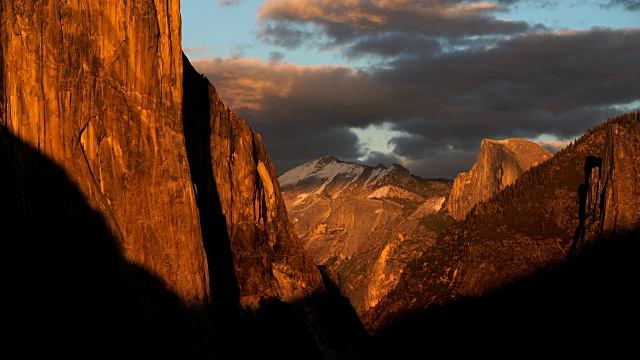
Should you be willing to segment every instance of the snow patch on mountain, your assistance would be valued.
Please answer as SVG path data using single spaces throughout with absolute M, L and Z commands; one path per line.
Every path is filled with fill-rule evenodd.
M 365 168 L 364 166 L 353 163 L 342 162 L 332 157 L 323 157 L 302 165 L 301 165 L 290 170 L 281 175 L 278 179 L 281 187 L 293 186 L 303 180 L 315 179 L 320 180 L 324 180 L 324 186 L 332 181 L 338 175 L 355 180 L 361 175 Z M 325 188 L 322 186 L 319 192 Z
M 387 175 L 394 169 L 392 168 L 383 168 L 379 167 L 374 169 L 365 183 L 365 186 L 374 185 L 378 180 L 382 179 Z

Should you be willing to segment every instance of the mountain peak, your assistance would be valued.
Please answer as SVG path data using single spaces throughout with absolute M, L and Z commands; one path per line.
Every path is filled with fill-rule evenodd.
M 326 164 L 336 162 L 340 162 L 340 160 L 334 156 L 328 155 L 327 156 L 323 156 L 319 158 L 318 158 L 314 161 L 320 164 Z
M 297 185 L 300 181 L 306 181 L 315 180 L 323 182 L 329 182 L 339 175 L 356 179 L 364 170 L 366 166 L 342 161 L 333 156 L 324 156 L 298 166 L 286 172 L 278 177 L 281 188 Z
M 550 152 L 538 144 L 532 141 L 526 139 L 520 138 L 510 138 L 506 139 L 499 140 L 493 139 L 483 139 L 481 143 L 481 149 L 487 146 L 496 145 L 501 147 L 509 151 L 520 154 L 534 153 L 534 154 L 542 156 L 546 159 L 551 157 L 552 155 Z
M 396 170 L 403 172 L 409 173 L 409 170 L 401 165 L 396 163 L 392 163 L 392 165 L 390 167 L 391 169 Z
M 351 162 L 343 161 L 333 156 L 328 155 L 316 159 L 296 167 L 284 173 L 278 177 L 281 187 L 288 187 L 297 185 L 301 181 L 307 182 L 312 180 L 324 182 L 329 182 L 337 176 L 354 180 L 366 171 L 369 175 L 365 185 L 373 186 L 379 182 L 390 176 L 398 180 L 403 179 L 408 182 L 412 176 L 408 169 L 397 163 L 393 163 L 387 168 L 383 163 L 379 163 L 376 167 Z
M 494 194 L 508 185 L 514 183 L 519 176 L 531 167 L 539 164 L 553 156 L 550 152 L 535 142 L 520 138 L 511 138 L 503 140 L 482 139 L 477 160 L 469 172 L 461 172 L 454 182 L 448 206 L 450 212 L 457 220 L 461 220 L 471 209 L 478 202 L 486 200 Z

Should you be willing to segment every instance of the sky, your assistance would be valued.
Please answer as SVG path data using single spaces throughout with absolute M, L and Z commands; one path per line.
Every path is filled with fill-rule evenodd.
M 397 163 L 424 178 L 452 178 L 473 167 L 482 139 L 524 138 L 537 142 L 554 153 L 609 117 L 640 109 L 640 0 L 327 0 L 181 0 L 183 50 L 196 69 L 210 80 L 224 103 L 261 135 L 265 149 L 275 164 L 277 175 L 327 154 L 348 161 L 371 165 Z

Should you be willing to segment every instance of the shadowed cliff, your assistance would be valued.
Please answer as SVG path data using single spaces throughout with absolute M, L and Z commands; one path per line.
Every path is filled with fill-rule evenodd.
M 6 351 L 24 357 L 45 357 L 56 356 L 73 357 L 98 355 L 116 358 L 126 354 L 136 357 L 204 358 L 215 355 L 215 339 L 205 309 L 186 305 L 155 276 L 125 259 L 117 235 L 111 232 L 100 213 L 92 209 L 65 171 L 39 152 L 11 135 L 5 127 L 0 127 L 0 236 L 3 241 L 3 291 L 5 303 L 2 316 Z
M 285 359 L 356 359 L 363 351 L 363 344 L 369 337 L 347 300 L 341 302 L 339 293 L 327 288 L 319 270 L 298 239 L 288 219 L 277 177 L 259 136 L 240 118 L 222 103 L 212 84 L 192 67 L 184 55 L 184 91 L 183 114 L 186 147 L 200 215 L 203 238 L 209 265 L 214 325 L 222 340 L 224 355 L 231 357 L 273 356 Z
M 211 152 L 211 130 L 210 118 L 212 111 L 210 99 L 209 82 L 197 73 L 183 54 L 184 73 L 183 86 L 184 90 L 183 103 L 183 120 L 185 135 L 185 142 L 190 168 L 191 177 L 196 195 L 196 201 L 199 211 L 203 242 L 208 259 L 212 300 L 212 313 L 216 327 L 221 331 L 238 322 L 241 308 L 238 281 L 234 269 L 230 238 L 227 229 L 227 219 L 222 209 L 213 171 Z
M 213 85 L 193 68 L 187 58 L 183 56 L 184 72 L 184 84 L 183 121 L 188 156 L 203 228 L 210 228 L 204 245 L 214 247 L 231 256 L 230 263 L 235 274 L 240 305 L 246 308 L 255 308 L 262 297 L 276 297 L 287 301 L 307 296 L 324 290 L 321 275 L 310 255 L 303 248 L 289 220 L 273 165 L 263 146 L 261 138 L 246 122 L 222 103 Z M 221 242 L 229 242 L 228 249 L 219 247 Z M 212 213 L 210 209 L 220 209 L 221 213 Z

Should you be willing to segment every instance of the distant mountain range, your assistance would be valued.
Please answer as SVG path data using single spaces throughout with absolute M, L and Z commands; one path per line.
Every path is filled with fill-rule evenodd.
M 502 189 L 511 184 L 525 171 L 551 157 L 551 153 L 539 145 L 524 139 L 514 139 L 482 141 L 477 161 L 469 172 L 461 173 L 454 181 L 445 179 L 426 179 L 412 175 L 402 166 L 394 163 L 388 168 L 381 164 L 375 167 L 341 161 L 333 156 L 326 156 L 301 165 L 278 177 L 289 216 L 304 246 L 324 269 L 331 274 L 342 294 L 348 298 L 358 314 L 362 315 L 377 304 L 397 283 L 406 266 L 424 254 L 442 232 L 456 221 L 462 219 L 478 203 L 486 200 Z
M 432 243 L 447 221 L 447 215 L 441 211 L 451 189 L 452 180 L 438 179 L 424 179 L 410 174 L 408 170 L 395 163 L 388 168 L 381 165 L 374 167 L 341 161 L 334 157 L 326 156 L 299 166 L 278 177 L 289 216 L 304 246 L 314 258 L 332 277 L 344 295 L 349 298 L 357 313 L 362 313 L 377 304 L 396 283 L 406 264 L 423 253 Z
M 529 168 L 550 158 L 553 154 L 529 140 L 515 138 L 503 140 L 482 140 L 477 162 L 469 172 L 461 173 L 454 181 L 445 179 L 425 179 L 410 174 L 408 170 L 396 163 L 387 168 L 381 164 L 375 167 L 340 161 L 332 156 L 326 156 L 291 169 L 278 177 L 289 216 L 304 246 L 323 269 L 331 274 L 342 294 L 348 298 L 358 314 L 362 315 L 377 304 L 396 285 L 407 265 L 422 256 L 444 230 L 463 217 L 478 203 L 486 200 L 513 182 Z
M 570 347 L 555 341 L 542 341 L 546 337 L 596 341 L 606 344 L 632 340 L 620 325 L 638 320 L 638 311 L 627 286 L 640 274 L 633 258 L 640 234 L 640 111 L 611 118 L 588 132 L 554 156 L 540 146 L 523 139 L 483 140 L 476 163 L 468 173 L 461 173 L 454 182 L 416 178 L 398 165 L 373 167 L 342 162 L 332 157 L 320 158 L 295 168 L 279 177 L 288 212 L 305 247 L 318 262 L 333 272 L 341 293 L 348 297 L 369 332 L 382 346 L 381 353 L 390 356 L 424 350 L 426 340 L 433 351 L 445 351 L 459 342 L 477 346 L 500 338 L 520 347 L 538 343 L 538 351 Z M 470 347 L 468 353 L 491 352 Z M 482 331 L 481 326 L 491 327 L 492 331 Z

